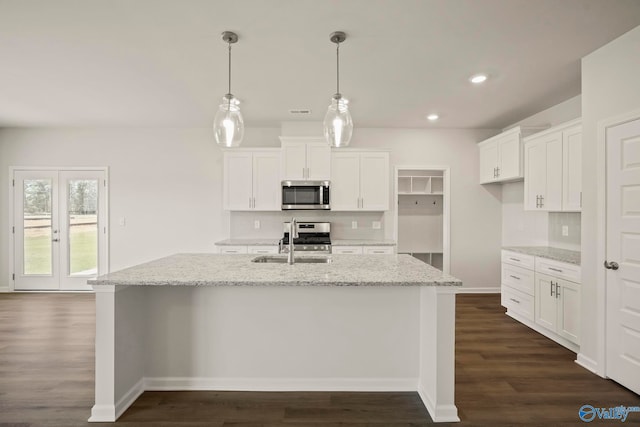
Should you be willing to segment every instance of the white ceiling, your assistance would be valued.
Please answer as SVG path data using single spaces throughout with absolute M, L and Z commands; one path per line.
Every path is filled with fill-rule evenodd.
M 281 121 L 293 120 L 288 109 L 309 108 L 314 112 L 303 120 L 322 120 L 335 88 L 335 46 L 329 40 L 330 32 L 343 29 L 349 37 L 341 47 L 341 91 L 350 101 L 355 127 L 421 127 L 502 128 L 580 93 L 580 58 L 640 24 L 640 0 L 222 0 L 0 0 L 0 126 L 209 126 L 227 84 L 227 47 L 219 35 L 226 29 L 237 32 L 241 40 L 233 47 L 233 93 L 241 100 L 246 126 L 278 126 Z M 487 72 L 491 78 L 481 87 L 472 86 L 467 77 L 477 72 Z M 442 118 L 436 123 L 428 123 L 424 116 L 437 111 Z

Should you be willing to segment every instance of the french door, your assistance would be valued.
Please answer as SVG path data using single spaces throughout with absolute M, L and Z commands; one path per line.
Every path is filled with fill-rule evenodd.
M 13 182 L 14 198 L 13 202 L 14 242 L 14 290 L 91 290 L 86 280 L 106 272 L 106 179 L 104 170 L 14 170 Z

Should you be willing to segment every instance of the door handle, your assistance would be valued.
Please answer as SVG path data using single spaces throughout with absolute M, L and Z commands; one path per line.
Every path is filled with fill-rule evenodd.
M 53 239 L 52 238 L 52 242 L 59 242 L 59 239 L 57 238 Z
M 616 262 L 608 262 L 605 259 L 604 263 L 604 266 L 606 269 L 617 270 L 619 269 L 619 264 Z

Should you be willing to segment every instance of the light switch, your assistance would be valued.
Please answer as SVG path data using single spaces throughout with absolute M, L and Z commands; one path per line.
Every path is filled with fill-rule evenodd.
M 258 220 L 254 220 L 254 229 L 260 229 L 260 221 Z
M 120 217 L 118 223 L 121 226 L 125 226 L 126 224 L 126 218 L 124 217 Z
M 569 229 L 567 225 L 563 225 L 562 228 L 562 236 L 568 236 L 569 234 Z
M 358 224 L 357 221 L 352 221 L 352 229 L 356 229 L 358 228 Z

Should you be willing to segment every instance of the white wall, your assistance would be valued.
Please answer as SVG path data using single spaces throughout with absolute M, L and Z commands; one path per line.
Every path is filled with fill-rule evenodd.
M 582 312 L 589 314 L 583 316 L 581 344 L 581 355 L 587 360 L 593 362 L 600 373 L 604 373 L 604 316 L 602 300 L 598 298 L 597 289 L 604 289 L 602 264 L 604 260 L 597 256 L 597 246 L 605 243 L 599 237 L 605 232 L 600 228 L 597 218 L 598 207 L 606 204 L 604 181 L 599 181 L 595 172 L 599 164 L 606 159 L 597 156 L 597 125 L 599 121 L 628 112 L 640 109 L 640 26 L 587 56 L 582 61 L 583 159 L 582 255 Z
M 181 251 L 214 251 L 214 242 L 228 236 L 228 215 L 222 211 L 222 156 L 208 129 L 4 129 L 0 130 L 0 234 L 0 288 L 7 287 L 10 272 L 9 257 L 9 166 L 108 166 L 110 175 L 110 266 L 115 270 Z M 260 143 L 271 140 L 277 143 L 278 128 L 272 129 L 254 129 L 247 132 L 247 139 Z M 126 218 L 126 226 L 118 226 L 118 220 L 122 217 Z

